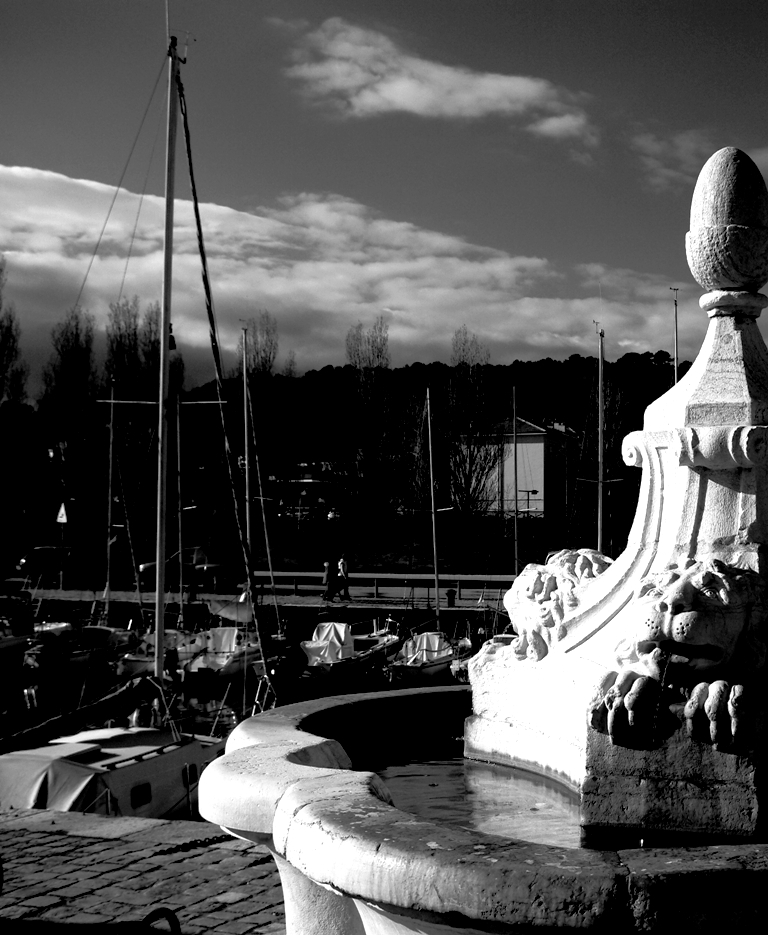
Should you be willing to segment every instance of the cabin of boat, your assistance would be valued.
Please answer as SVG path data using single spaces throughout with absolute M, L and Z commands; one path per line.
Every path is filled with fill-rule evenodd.
M 38 808 L 99 814 L 156 818 L 192 816 L 196 807 L 196 793 L 199 777 L 206 765 L 224 752 L 224 742 L 221 738 L 181 733 L 171 728 L 128 727 L 88 730 L 58 738 L 43 747 L 16 751 L 0 756 L 0 811 Z

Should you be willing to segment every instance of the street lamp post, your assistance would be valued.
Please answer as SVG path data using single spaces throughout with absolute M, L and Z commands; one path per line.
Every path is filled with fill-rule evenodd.
M 669 287 L 674 294 L 674 379 L 675 385 L 678 381 L 678 306 L 677 295 L 680 287 Z

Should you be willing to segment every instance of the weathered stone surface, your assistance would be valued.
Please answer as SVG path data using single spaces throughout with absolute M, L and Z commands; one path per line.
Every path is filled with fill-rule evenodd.
M 760 171 L 751 159 L 738 149 L 727 147 L 714 154 L 701 170 L 692 199 L 690 229 L 686 241 L 688 263 L 695 279 L 704 289 L 731 289 L 757 291 L 768 279 L 768 193 Z
M 646 411 L 644 429 L 624 440 L 624 461 L 643 467 L 640 497 L 626 551 L 586 586 L 587 553 L 563 553 L 562 570 L 541 566 L 526 578 L 533 600 L 508 605 L 521 640 L 490 642 L 470 665 L 475 710 L 466 727 L 465 749 L 473 757 L 531 767 L 582 789 L 584 830 L 637 829 L 748 836 L 757 832 L 763 788 L 764 739 L 756 715 L 763 695 L 767 612 L 763 579 L 768 563 L 768 353 L 754 320 L 768 300 L 756 291 L 768 277 L 768 192 L 753 162 L 736 150 L 723 150 L 707 163 L 694 194 L 688 243 L 692 271 L 709 293 L 702 301 L 711 321 L 701 354 L 685 378 Z M 376 743 L 357 740 L 357 732 L 374 709 L 383 747 L 398 739 L 391 725 L 433 723 L 419 716 L 420 694 L 384 696 L 381 702 L 329 699 L 270 718 L 253 718 L 233 736 L 228 755 L 205 772 L 200 795 L 201 812 L 246 839 L 271 841 L 290 881 L 295 935 L 313 935 L 330 928 L 346 935 L 462 931 L 516 931 L 532 926 L 644 930 L 712 922 L 689 912 L 690 900 L 726 902 L 740 854 L 751 881 L 763 882 L 766 848 L 719 852 L 713 848 L 667 851 L 567 850 L 519 841 L 503 843 L 417 819 L 392 807 L 369 773 L 346 772 L 344 748 L 348 741 L 373 757 Z M 754 920 L 763 894 L 742 886 L 739 919 Z M 318 930 L 309 905 L 325 920 Z
M 644 429 L 625 440 L 625 460 L 643 467 L 643 479 L 636 517 L 625 553 L 585 588 L 573 573 L 563 581 L 530 579 L 555 613 L 532 615 L 520 601 L 504 602 L 520 635 L 517 654 L 502 646 L 486 646 L 469 667 L 476 716 L 468 724 L 467 755 L 523 765 L 583 784 L 582 821 L 586 828 L 616 825 L 748 836 L 757 833 L 766 737 L 762 726 L 764 670 L 768 640 L 765 570 L 768 564 L 768 353 L 755 319 L 768 300 L 756 291 L 768 278 L 768 191 L 755 163 L 737 149 L 717 152 L 703 168 L 693 196 L 688 251 L 692 273 L 710 293 L 703 299 L 711 320 L 701 353 L 683 380 L 646 409 Z

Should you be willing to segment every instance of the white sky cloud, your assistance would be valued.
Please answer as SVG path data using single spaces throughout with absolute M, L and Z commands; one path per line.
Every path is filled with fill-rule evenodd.
M 277 317 L 282 354 L 294 349 L 300 370 L 344 362 L 344 339 L 349 326 L 386 314 L 394 364 L 449 358 L 452 333 L 465 322 L 491 349 L 493 362 L 594 352 L 594 318 L 606 329 L 608 353 L 630 347 L 654 351 L 671 342 L 671 302 L 666 278 L 594 263 L 560 270 L 544 257 L 515 256 L 409 223 L 381 217 L 366 206 L 340 195 L 304 193 L 283 198 L 278 204 L 251 214 L 208 203 L 201 206 L 222 346 L 234 352 L 243 319 L 265 308 Z M 108 186 L 34 169 L 0 167 L 0 252 L 7 256 L 7 297 L 15 302 L 22 329 L 22 342 L 46 340 L 51 328 L 75 301 L 113 192 Z M 162 202 L 158 197 L 145 198 L 127 273 L 126 255 L 140 197 L 121 191 L 81 301 L 103 330 L 109 303 L 116 300 L 125 274 L 124 295 L 138 294 L 144 304 L 160 297 L 162 270 Z M 189 202 L 179 200 L 176 207 L 173 317 L 175 334 L 182 348 L 208 350 L 208 337 L 193 216 Z M 680 289 L 681 354 L 691 356 L 697 349 L 707 322 L 699 309 L 686 318 L 683 311 L 695 308 L 699 290 L 693 285 Z M 210 380 L 213 372 L 191 376 Z
M 339 18 L 327 19 L 317 30 L 303 35 L 295 48 L 294 63 L 287 71 L 290 76 L 302 82 L 306 95 L 330 103 L 346 116 L 361 118 L 395 112 L 409 113 L 423 117 L 472 119 L 494 115 L 518 119 L 524 128 L 538 136 L 595 146 L 599 137 L 582 106 L 585 96 L 558 87 L 544 78 L 476 72 L 467 68 L 432 62 L 407 53 L 388 37 L 376 31 L 355 26 Z

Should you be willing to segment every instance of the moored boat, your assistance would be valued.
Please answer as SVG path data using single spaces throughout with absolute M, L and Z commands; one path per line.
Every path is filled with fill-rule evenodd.
M 401 678 L 429 681 L 449 672 L 454 658 L 454 650 L 444 633 L 437 631 L 415 634 L 404 643 L 392 665 L 392 674 L 394 679 Z
M 84 731 L 57 738 L 42 747 L 14 751 L 0 756 L 0 811 L 35 808 L 151 818 L 194 817 L 196 813 L 197 784 L 204 767 L 224 751 L 224 740 L 217 737 L 180 733 L 172 727 L 116 727 Z

